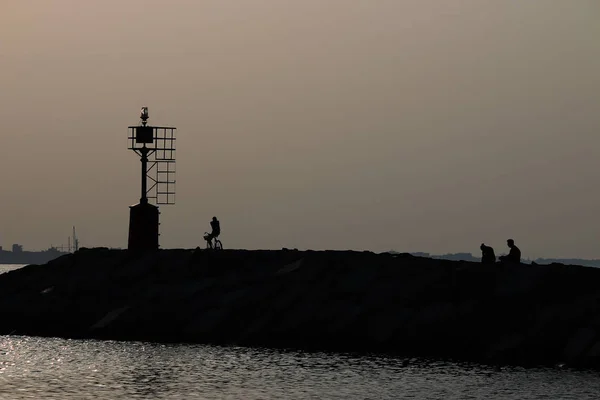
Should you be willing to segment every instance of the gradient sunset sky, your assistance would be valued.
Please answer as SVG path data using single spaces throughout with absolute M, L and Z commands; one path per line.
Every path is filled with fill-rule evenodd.
M 31 250 L 66 243 L 72 225 L 76 225 L 83 246 L 126 247 L 129 206 L 139 200 L 139 158 L 127 149 L 127 126 L 138 124 L 140 106 L 150 107 L 150 123 L 178 127 L 177 205 L 161 207 L 161 248 L 198 246 L 213 214 L 220 218 L 226 248 L 349 249 L 477 253 L 482 241 L 503 252 L 506 238 L 513 237 L 525 257 L 600 257 L 600 1 L 594 0 L 168 0 L 3 0 L 0 6 L 0 185 L 0 245 L 21 243 Z

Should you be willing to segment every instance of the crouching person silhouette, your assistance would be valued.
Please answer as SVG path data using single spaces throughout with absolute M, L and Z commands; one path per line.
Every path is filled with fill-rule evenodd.
M 482 243 L 480 247 L 480 248 L 482 252 L 482 264 L 487 265 L 491 265 L 495 264 L 496 260 L 496 257 L 493 248 Z

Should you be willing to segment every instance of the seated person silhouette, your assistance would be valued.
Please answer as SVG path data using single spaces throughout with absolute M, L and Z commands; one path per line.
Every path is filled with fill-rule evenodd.
M 512 263 L 519 264 L 521 259 L 521 252 L 519 248 L 514 244 L 514 240 L 512 239 L 508 239 L 507 244 L 510 249 L 509 254 L 505 256 L 500 256 L 500 261 L 504 262 L 505 263 Z
M 496 260 L 496 257 L 493 248 L 482 243 L 480 247 L 480 248 L 482 252 L 482 264 L 490 265 L 491 264 L 495 264 Z
M 216 217 L 213 217 L 211 221 L 210 220 L 211 229 L 212 229 L 210 234 L 204 236 L 204 238 L 207 242 L 210 248 L 212 248 L 213 247 L 212 242 L 213 239 L 218 237 L 219 236 L 221 232 L 220 223 Z

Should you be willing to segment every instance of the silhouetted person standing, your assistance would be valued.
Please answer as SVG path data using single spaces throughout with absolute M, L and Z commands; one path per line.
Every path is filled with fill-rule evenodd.
M 519 248 L 514 244 L 514 240 L 512 239 L 507 239 L 507 244 L 510 249 L 509 254 L 505 256 L 501 256 L 500 259 L 501 261 L 506 262 L 519 264 L 521 259 L 521 252 Z
M 491 265 L 491 264 L 495 264 L 496 260 L 496 257 L 493 248 L 482 243 L 480 247 L 480 248 L 482 252 L 482 264 Z
M 211 228 L 211 233 L 205 236 L 204 239 L 208 242 L 210 247 L 212 248 L 212 240 L 220 235 L 221 231 L 220 224 L 219 220 L 215 217 L 214 216 L 210 222 Z

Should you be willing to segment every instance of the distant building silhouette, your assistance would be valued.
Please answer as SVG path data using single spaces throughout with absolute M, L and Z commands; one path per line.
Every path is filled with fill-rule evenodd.
M 540 265 L 545 265 L 554 263 L 558 263 L 568 265 L 576 265 L 600 268 L 600 259 L 563 258 L 537 258 L 532 260 L 528 259 L 521 259 L 521 263 L 525 263 L 528 264 L 534 262 Z M 472 255 L 472 253 L 450 253 L 442 255 L 438 255 L 425 252 L 409 252 L 412 256 L 424 257 L 436 259 L 456 260 L 463 261 L 480 262 L 481 259 Z M 400 254 L 400 252 L 390 250 L 389 254 Z M 506 253 L 500 255 L 505 257 Z

